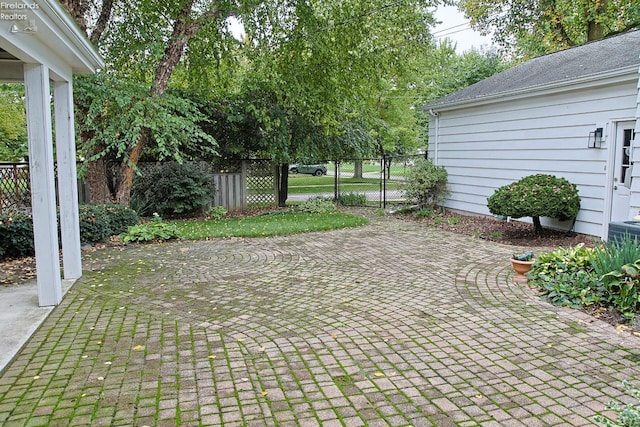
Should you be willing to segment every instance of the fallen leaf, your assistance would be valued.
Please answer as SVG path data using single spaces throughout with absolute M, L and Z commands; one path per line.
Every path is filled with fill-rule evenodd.
M 144 350 L 145 347 L 142 345 L 137 345 L 133 347 L 134 352 L 135 351 L 139 351 Z
M 485 397 L 481 394 L 477 394 L 475 397 L 478 399 L 482 399 Z
M 384 373 L 380 372 L 375 372 L 374 375 L 376 377 L 384 377 L 385 375 Z
M 267 391 L 262 391 L 262 396 L 265 396 L 269 393 Z
M 110 365 L 113 363 L 111 361 L 107 361 L 103 363 L 106 365 Z
M 97 378 L 99 381 L 105 380 L 103 379 L 105 378 L 101 376 Z
M 336 336 L 335 334 L 331 336 L 331 338 L 336 339 L 337 339 L 337 334 Z
M 41 376 L 37 375 L 32 378 L 35 380 L 36 380 L 40 378 L 40 377 Z
M 218 356 L 214 355 L 207 356 L 211 359 L 214 359 Z

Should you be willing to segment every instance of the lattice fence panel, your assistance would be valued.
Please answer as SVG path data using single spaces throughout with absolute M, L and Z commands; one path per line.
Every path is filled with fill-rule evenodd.
M 29 176 L 29 172 L 28 165 L 24 164 L 9 164 L 5 165 L 0 165 L 0 213 L 10 210 L 14 210 L 29 207 L 31 206 L 31 200 Z
M 247 200 L 247 205 L 272 205 L 277 203 L 275 188 L 275 172 L 273 164 L 270 160 L 246 160 L 246 171 L 247 175 L 246 180 L 247 190 L 246 194 Z

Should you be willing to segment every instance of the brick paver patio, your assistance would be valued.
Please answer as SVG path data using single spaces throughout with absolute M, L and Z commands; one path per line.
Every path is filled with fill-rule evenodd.
M 86 254 L 86 272 L 0 377 L 0 424 L 7 426 L 419 426 L 588 426 L 611 399 L 626 401 L 620 382 L 640 377 L 640 340 L 583 314 L 542 303 L 528 287 L 512 284 L 509 257 L 517 249 L 379 216 L 362 228 L 261 239 L 224 239 L 115 248 Z

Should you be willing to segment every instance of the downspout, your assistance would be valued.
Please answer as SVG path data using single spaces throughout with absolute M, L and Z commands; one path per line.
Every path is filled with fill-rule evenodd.
M 438 166 L 438 151 L 439 145 L 438 147 L 439 141 L 439 116 L 438 112 L 433 110 L 434 109 L 429 109 L 429 113 L 431 116 L 435 118 L 435 128 L 434 155 L 434 164 Z

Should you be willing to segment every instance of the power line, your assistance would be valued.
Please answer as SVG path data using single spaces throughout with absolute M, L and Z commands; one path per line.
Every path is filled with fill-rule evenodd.
M 467 22 L 450 27 L 433 32 L 432 35 L 435 35 L 442 32 L 446 32 L 453 29 L 464 26 L 469 25 L 469 21 L 465 21 Z
M 447 36 L 458 33 L 470 30 L 472 30 L 472 28 L 470 27 L 466 27 L 468 28 L 465 28 L 454 31 L 448 33 L 435 36 L 437 38 L 447 37 Z

